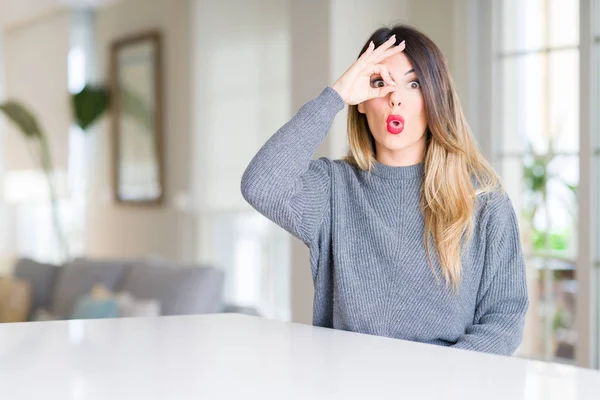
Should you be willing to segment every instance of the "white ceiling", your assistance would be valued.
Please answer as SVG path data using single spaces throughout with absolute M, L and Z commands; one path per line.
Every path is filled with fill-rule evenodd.
M 90 8 L 103 6 L 122 0 L 0 0 L 0 28 L 9 28 L 23 23 L 27 21 L 55 11 L 58 9 L 70 7 L 90 7 Z

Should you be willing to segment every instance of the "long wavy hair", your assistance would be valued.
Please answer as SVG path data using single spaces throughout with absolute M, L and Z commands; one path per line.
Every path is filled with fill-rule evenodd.
M 432 244 L 437 252 L 442 274 L 447 284 L 458 290 L 461 280 L 461 252 L 472 237 L 474 226 L 474 211 L 479 194 L 503 190 L 501 179 L 484 157 L 472 135 L 463 113 L 447 63 L 442 53 L 434 42 L 415 28 L 404 25 L 397 25 L 391 28 L 380 28 L 371 35 L 360 52 L 359 57 L 367 48 L 371 40 L 377 47 L 387 41 L 392 35 L 396 34 L 396 46 L 405 39 L 406 45 L 404 53 L 410 60 L 420 82 L 425 105 L 427 126 L 426 133 L 426 147 L 424 157 L 424 180 L 420 194 L 420 202 L 425 224 L 424 239 L 429 264 L 437 278 L 438 276 L 431 259 Z M 350 105 L 348 112 L 347 126 L 350 151 L 344 160 L 364 171 L 372 171 L 376 158 L 375 143 L 365 115 L 360 113 L 357 105 Z

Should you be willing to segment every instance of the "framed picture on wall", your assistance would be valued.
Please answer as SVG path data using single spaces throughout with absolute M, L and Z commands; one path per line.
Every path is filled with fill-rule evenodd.
M 163 111 L 162 92 L 163 79 L 162 70 L 162 41 L 159 31 L 152 31 L 120 39 L 112 43 L 110 51 L 110 68 L 113 153 L 113 190 L 116 202 L 121 204 L 142 205 L 162 205 L 164 197 Z

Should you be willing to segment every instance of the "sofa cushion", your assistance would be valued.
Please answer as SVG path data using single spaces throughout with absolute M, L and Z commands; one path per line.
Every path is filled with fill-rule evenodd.
M 164 264 L 160 262 L 153 261 L 151 262 L 140 262 L 133 265 L 124 279 L 120 290 L 140 299 L 157 299 L 160 303 L 162 315 L 178 315 L 211 313 L 220 312 L 222 308 L 222 301 L 224 274 L 220 269 L 208 266 L 182 266 L 178 267 Z
M 73 311 L 77 300 L 82 296 L 89 292 L 95 285 L 101 285 L 105 287 L 109 290 L 114 291 L 130 266 L 130 261 L 76 259 L 62 267 L 58 277 L 52 297 L 51 309 L 50 310 L 53 314 L 61 318 L 67 318 Z
M 39 308 L 48 308 L 51 300 L 51 296 L 59 267 L 55 265 L 40 263 L 27 258 L 22 258 L 17 261 L 14 270 L 14 276 L 29 283 L 31 291 L 31 301 L 29 317 Z

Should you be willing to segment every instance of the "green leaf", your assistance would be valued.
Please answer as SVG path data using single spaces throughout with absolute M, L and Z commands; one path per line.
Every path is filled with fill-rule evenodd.
M 573 235 L 568 231 L 545 231 L 534 229 L 533 235 L 532 242 L 536 251 L 543 252 L 547 250 L 552 251 L 558 252 L 567 250 L 569 243 L 569 238 Z
M 64 257 L 69 258 L 68 243 L 64 234 L 57 207 L 58 201 L 52 175 L 53 168 L 52 165 L 52 159 L 48 139 L 41 130 L 36 118 L 24 105 L 16 101 L 11 100 L 4 103 L 0 103 L 0 111 L 4 113 L 8 119 L 14 123 L 22 132 L 26 139 L 35 140 L 40 150 L 39 156 L 40 156 L 39 162 L 46 177 L 50 193 L 50 197 L 54 227 L 59 242 L 62 248 Z
M 547 170 L 549 161 L 544 156 L 533 155 L 532 163 L 524 165 L 523 175 L 524 183 L 529 190 L 536 193 L 542 193 L 545 189 L 547 184 L 548 178 Z
M 89 127 L 106 111 L 109 106 L 109 90 L 102 86 L 98 86 L 86 85 L 80 92 L 73 95 L 72 98 L 76 123 L 85 131 Z
M 7 118 L 19 128 L 27 138 L 34 139 L 42 137 L 42 133 L 35 117 L 24 105 L 16 101 L 10 101 L 0 104 L 0 111 L 4 112 Z
M 562 328 L 568 328 L 567 320 L 565 311 L 561 308 L 560 308 L 558 309 L 557 309 L 553 317 L 552 322 L 552 329 L 554 332 Z

